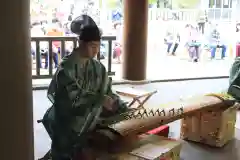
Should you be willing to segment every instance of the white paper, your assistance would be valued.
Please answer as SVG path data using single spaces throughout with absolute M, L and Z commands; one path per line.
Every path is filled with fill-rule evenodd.
M 169 149 L 158 145 L 152 144 L 148 144 L 141 146 L 142 147 L 136 149 L 129 153 L 131 154 L 142 158 L 146 158 L 150 160 L 153 160 L 160 157 L 163 154 L 169 151 Z

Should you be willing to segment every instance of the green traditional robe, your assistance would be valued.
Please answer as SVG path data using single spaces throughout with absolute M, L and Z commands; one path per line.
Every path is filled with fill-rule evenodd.
M 229 82 L 229 86 L 228 93 L 238 100 L 240 100 L 240 57 L 237 57 L 234 62 L 231 68 L 230 73 Z
M 73 53 L 63 59 L 63 60 L 56 72 L 50 84 L 48 91 L 48 95 L 49 100 L 53 103 L 52 110 L 50 115 L 53 122 L 52 133 L 49 133 L 51 138 L 58 137 L 58 139 L 55 138 L 56 144 L 62 148 L 66 146 L 74 145 L 76 143 L 81 143 L 86 139 L 85 135 L 90 131 L 94 129 L 97 123 L 99 123 L 100 118 L 99 118 L 102 113 L 108 113 L 102 106 L 103 101 L 106 94 L 115 100 L 115 112 L 110 114 L 118 114 L 126 111 L 127 109 L 126 105 L 121 101 L 117 95 L 112 92 L 111 87 L 111 82 L 107 75 L 105 67 L 98 61 L 94 59 L 88 59 L 80 57 L 79 53 L 75 50 Z

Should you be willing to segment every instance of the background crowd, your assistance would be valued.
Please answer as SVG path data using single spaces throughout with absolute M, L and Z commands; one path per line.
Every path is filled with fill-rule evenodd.
M 161 54 L 165 54 L 175 56 L 185 53 L 188 57 L 189 61 L 196 62 L 201 61 L 201 57 L 206 54 L 209 59 L 213 60 L 220 54 L 220 59 L 224 60 L 227 55 L 232 54 L 235 43 L 237 47 L 240 41 L 237 35 L 239 35 L 239 24 L 236 25 L 236 32 L 234 27 L 228 29 L 234 30 L 234 37 L 229 41 L 229 34 L 223 31 L 225 26 L 218 22 L 212 22 L 208 20 L 206 11 L 201 11 L 196 15 L 195 19 L 190 22 L 183 21 L 179 22 L 179 17 L 174 12 L 168 19 L 160 17 L 153 21 L 149 21 L 148 46 L 152 52 L 152 48 L 160 48 L 162 49 L 155 50 L 154 53 Z M 34 3 L 35 5 L 31 7 L 31 34 L 33 37 L 50 36 L 75 36 L 71 33 L 70 26 L 72 20 L 81 14 L 89 14 L 98 24 L 102 30 L 104 35 L 116 35 L 116 40 L 113 45 L 113 57 L 117 63 L 121 63 L 123 32 L 123 20 L 124 16 L 121 8 L 118 8 L 111 11 L 107 22 L 102 19 L 97 8 L 89 1 L 80 11 L 76 12 L 76 8 L 73 1 L 65 1 L 61 3 L 60 2 L 49 5 L 44 5 L 41 3 Z M 45 41 L 40 43 L 41 55 L 41 62 L 45 61 L 44 65 L 39 67 L 48 68 L 49 60 L 49 52 L 48 45 Z M 56 67 L 58 66 L 61 47 L 61 42 L 53 42 L 52 50 L 53 52 L 53 61 Z M 102 42 L 100 54 L 102 59 L 107 58 L 107 43 Z M 65 55 L 70 53 L 73 48 L 73 44 L 66 42 Z M 36 46 L 33 41 L 31 46 L 33 59 L 36 58 Z M 238 54 L 238 48 L 235 53 Z

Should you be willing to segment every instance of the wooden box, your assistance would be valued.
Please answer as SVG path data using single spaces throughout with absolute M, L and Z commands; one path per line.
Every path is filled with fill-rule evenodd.
M 124 149 L 114 154 L 108 154 L 103 157 L 99 158 L 99 159 L 103 160 L 180 160 L 180 158 L 181 142 L 176 140 L 163 137 L 155 135 L 143 135 L 137 140 L 133 142 L 127 144 L 127 146 L 122 146 Z
M 232 107 L 225 110 L 202 112 L 196 113 L 196 114 L 192 116 L 186 117 L 182 120 L 181 129 L 181 138 L 187 140 L 198 142 L 212 146 L 219 147 L 221 147 L 234 138 L 235 128 L 237 106 Z

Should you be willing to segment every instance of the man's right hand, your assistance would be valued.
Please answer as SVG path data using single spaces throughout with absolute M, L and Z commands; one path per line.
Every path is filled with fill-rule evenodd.
M 103 106 L 107 111 L 114 111 L 114 105 L 115 101 L 109 96 L 105 95 L 104 97 Z

